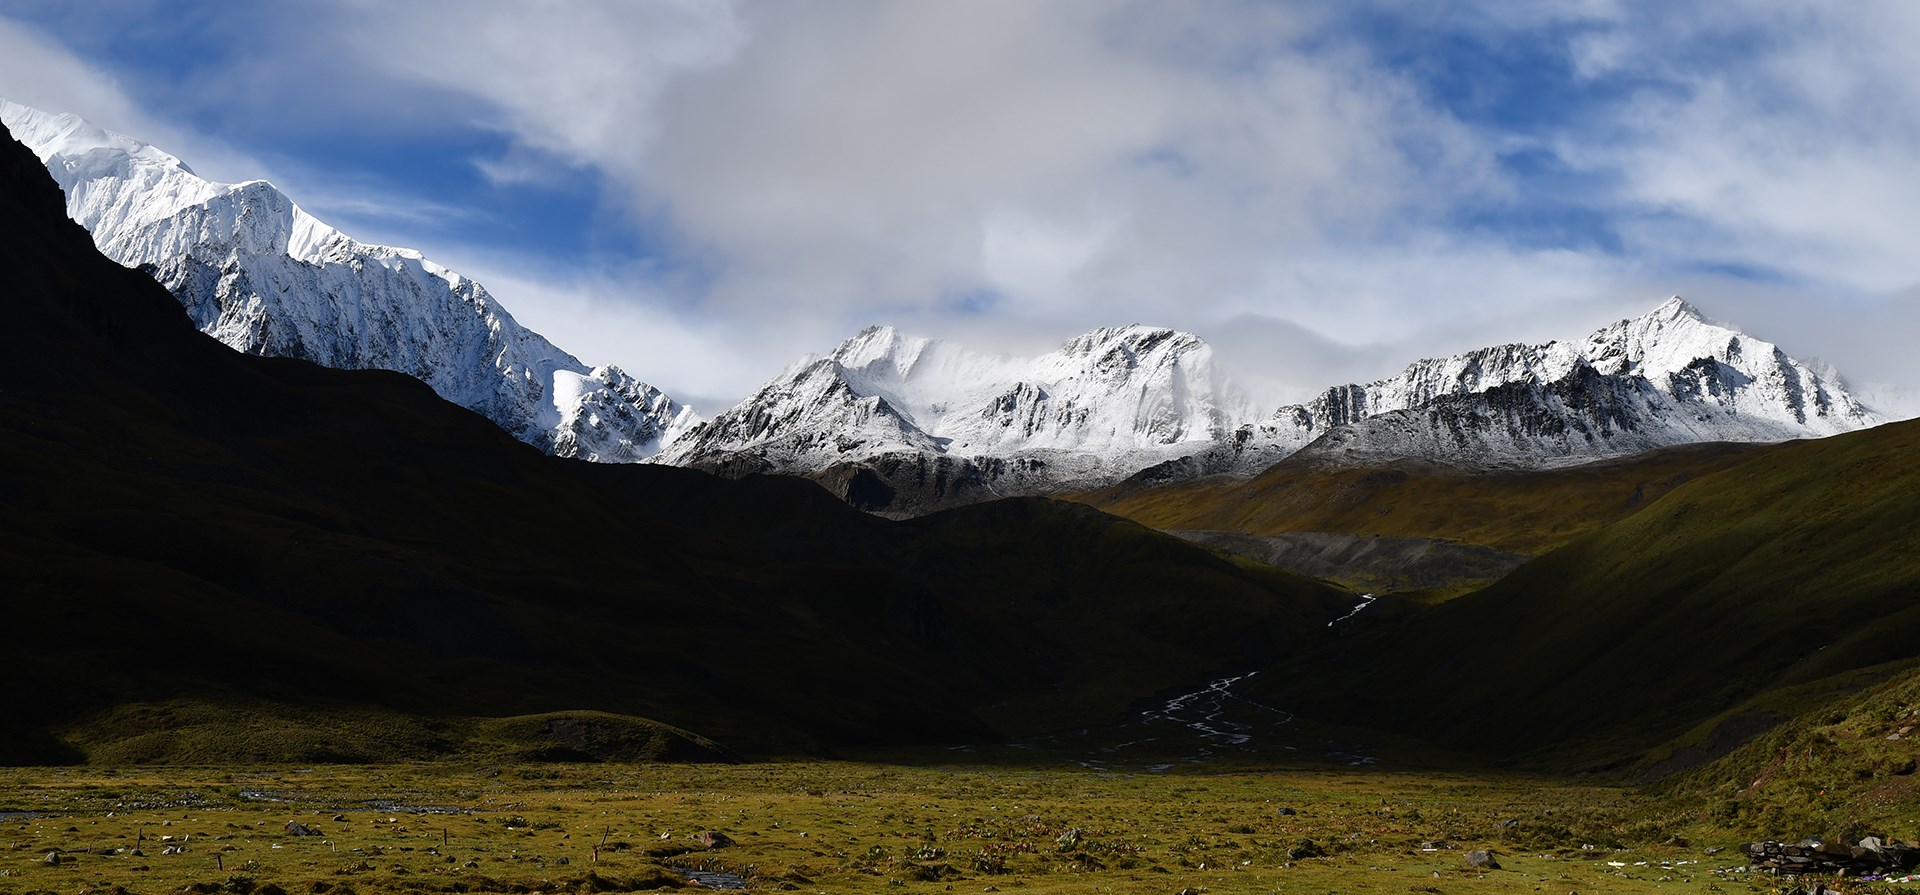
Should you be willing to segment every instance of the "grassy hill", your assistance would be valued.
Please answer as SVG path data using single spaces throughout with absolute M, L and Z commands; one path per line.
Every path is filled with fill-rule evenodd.
M 1920 653 L 1920 422 L 1907 422 L 1820 440 L 1773 445 L 1680 486 L 1646 508 L 1544 555 L 1494 585 L 1403 622 L 1342 642 L 1262 681 L 1279 691 L 1266 695 L 1310 713 L 1410 731 L 1478 752 L 1593 765 L 1629 757 L 1717 716 L 1764 728 L 1766 711 L 1783 718 L 1870 683 Z M 1798 701 L 1768 698 L 1798 692 Z
M 846 746 L 993 739 L 1125 714 L 1138 699 L 1304 644 L 1350 602 L 1338 589 L 1238 563 L 1084 507 L 1035 499 L 971 508 L 897 525 L 855 512 L 811 482 L 763 477 L 731 482 L 683 469 L 603 466 L 546 458 L 405 376 L 242 356 L 195 332 L 172 298 L 147 277 L 99 257 L 36 159 L 9 140 L 0 151 L 0 348 L 10 363 L 0 407 L 0 565 L 13 673 L 1 685 L 0 760 L 213 760 L 224 743 L 243 761 L 275 724 L 312 748 L 274 754 L 298 762 L 351 753 L 358 761 L 490 748 L 518 737 L 541 749 L 548 726 L 474 720 L 583 710 L 620 716 L 633 743 L 656 721 L 748 752 L 823 752 Z M 411 717 L 383 739 L 338 718 Z M 192 739 L 154 740 L 155 718 L 172 718 Z
M 1216 478 L 1151 485 L 1130 482 L 1071 498 L 1156 528 L 1226 531 L 1255 535 L 1314 532 L 1444 539 L 1519 553 L 1538 554 L 1639 511 L 1683 483 L 1732 465 L 1756 447 L 1751 445 L 1704 444 L 1667 449 L 1570 468 L 1546 470 L 1470 470 L 1419 462 L 1404 462 L 1372 467 L 1333 467 L 1306 460 L 1286 460 L 1251 480 Z

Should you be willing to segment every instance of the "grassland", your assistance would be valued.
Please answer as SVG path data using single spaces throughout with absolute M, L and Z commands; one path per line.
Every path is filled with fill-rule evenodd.
M 1618 787 L 1532 778 L 1337 771 L 1307 768 L 1152 774 L 1038 767 L 1000 768 L 830 763 L 730 765 L 409 765 L 260 769 L 0 769 L 0 795 L 0 838 L 0 892 L 352 892 L 599 892 L 678 886 L 678 867 L 734 873 L 756 890 L 831 893 L 922 891 L 1064 893 L 1726 892 L 1773 891 L 1775 881 L 1727 871 L 1741 865 L 1730 836 L 1646 819 L 1657 804 Z M 1495 851 L 1501 870 L 1472 869 L 1463 856 L 1481 847 Z M 734 844 L 710 849 L 690 838 L 706 830 L 722 833 Z M 317 835 L 291 835 L 292 823 Z
M 1708 444 L 1668 449 L 1566 469 L 1477 471 L 1419 463 L 1337 468 L 1306 462 L 1283 462 L 1252 479 L 1199 479 L 1145 487 L 1127 483 L 1072 498 L 1156 528 L 1239 532 L 1256 536 L 1297 532 L 1332 532 L 1364 536 L 1438 538 L 1518 553 L 1539 554 L 1636 513 L 1684 483 L 1735 464 L 1756 448 L 1748 445 Z

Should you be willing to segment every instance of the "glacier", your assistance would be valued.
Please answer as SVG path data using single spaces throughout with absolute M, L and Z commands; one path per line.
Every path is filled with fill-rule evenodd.
M 199 330 L 238 350 L 253 354 L 297 358 L 343 369 L 385 369 L 413 375 L 448 400 L 483 415 L 520 440 L 556 455 L 603 462 L 635 462 L 654 456 L 701 421 L 695 411 L 613 366 L 590 366 L 518 323 L 483 286 L 408 249 L 359 243 L 309 214 L 266 180 L 224 185 L 199 177 L 181 160 L 139 140 L 99 128 L 72 114 L 52 114 L 0 99 L 0 122 L 44 162 L 67 197 L 67 214 L 87 229 L 102 252 L 122 264 L 146 270 L 178 298 Z

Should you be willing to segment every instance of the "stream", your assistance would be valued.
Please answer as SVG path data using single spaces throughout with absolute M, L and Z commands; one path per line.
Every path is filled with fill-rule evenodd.
M 1352 618 L 1375 602 L 1379 598 L 1374 594 L 1369 593 L 1359 595 L 1360 602 L 1346 614 L 1328 623 L 1327 627 L 1332 628 Z
M 1251 731 L 1263 722 L 1267 725 L 1285 724 L 1293 720 L 1292 714 L 1248 699 L 1233 692 L 1234 685 L 1259 673 L 1250 673 L 1211 681 L 1205 688 L 1170 699 L 1161 708 L 1142 713 L 1141 722 L 1148 723 L 1171 721 L 1199 733 L 1205 738 L 1227 746 L 1243 746 L 1253 739 Z

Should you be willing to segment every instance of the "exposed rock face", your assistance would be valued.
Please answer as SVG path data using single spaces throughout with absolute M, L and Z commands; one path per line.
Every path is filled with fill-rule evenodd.
M 1149 483 L 1216 474 L 1251 475 L 1293 454 L 1340 465 L 1417 458 L 1467 466 L 1565 465 L 1698 441 L 1769 441 L 1834 434 L 1882 421 L 1849 393 L 1834 370 L 1793 360 L 1774 345 L 1712 323 L 1679 298 L 1573 342 L 1501 345 L 1411 364 L 1393 378 L 1329 388 L 1314 400 L 1262 415 L 1216 369 L 1211 348 L 1192 334 L 1141 325 L 1093 330 L 1036 359 L 991 356 L 883 327 L 865 329 L 825 357 L 805 359 L 711 422 L 615 367 L 590 367 L 519 324 L 477 283 L 407 250 L 358 243 L 309 215 L 267 182 L 214 184 L 154 147 L 67 117 L 0 101 L 0 119 L 40 156 L 67 194 L 67 210 L 116 261 L 145 268 L 173 292 L 201 330 L 243 352 L 305 359 L 342 369 L 382 368 L 407 373 L 528 442 L 558 455 L 610 462 L 658 461 L 734 475 L 764 472 L 811 474 L 877 511 L 910 512 L 992 497 L 1097 487 L 1137 475 Z
M 1762 442 L 1829 435 L 1878 424 L 1882 419 L 1850 395 L 1836 372 L 1797 361 L 1771 344 L 1707 321 L 1696 309 L 1676 296 L 1648 314 L 1601 329 L 1579 344 L 1507 345 L 1412 364 L 1394 379 L 1332 388 L 1310 404 L 1283 407 L 1252 438 L 1281 445 L 1300 443 L 1304 456 L 1342 464 L 1413 458 L 1477 465 L 1542 466 L 1577 463 L 1672 445 L 1708 441 Z
M 178 298 L 199 329 L 237 350 L 259 355 L 299 358 L 341 369 L 387 369 L 418 377 L 448 400 L 478 412 L 520 439 L 562 456 L 627 463 L 653 455 L 698 421 L 690 409 L 612 366 L 590 367 L 518 323 L 480 284 L 409 250 L 359 243 L 313 217 L 265 180 L 223 185 L 198 177 L 180 160 L 138 140 L 97 128 L 72 115 L 52 115 L 0 100 L 0 120 L 42 159 L 67 197 L 67 214 L 90 231 L 100 251 L 123 264 L 145 268 Z
M 1145 466 L 1191 454 L 1232 439 L 1232 431 L 1253 417 L 1246 400 L 1216 375 L 1209 346 L 1191 334 L 1133 325 L 1092 331 L 1037 359 L 1023 360 L 970 352 L 936 340 L 906 336 L 888 327 L 868 328 L 825 357 L 803 361 L 732 409 L 701 426 L 663 453 L 658 461 L 722 470 L 816 473 L 855 462 L 875 468 L 890 481 L 915 465 L 937 477 L 989 490 L 1004 483 L 1022 492 L 1121 479 Z

